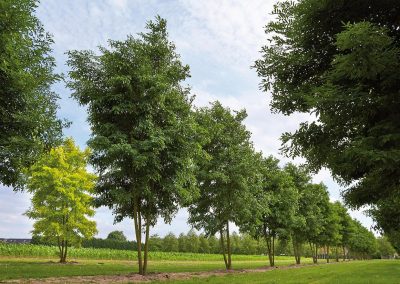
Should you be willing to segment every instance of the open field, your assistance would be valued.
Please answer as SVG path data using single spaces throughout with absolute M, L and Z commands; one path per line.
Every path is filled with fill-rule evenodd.
M 238 261 L 234 263 L 236 271 L 228 273 L 223 272 L 223 263 L 214 261 L 151 261 L 149 278 L 143 278 L 131 274 L 136 268 L 133 261 L 109 260 L 102 261 L 90 260 L 81 260 L 77 263 L 64 264 L 52 263 L 45 259 L 15 258 L 2 258 L 0 260 L 0 281 L 16 279 L 39 278 L 53 277 L 50 281 L 57 281 L 57 277 L 73 277 L 75 278 L 61 278 L 59 283 L 70 282 L 75 283 L 87 280 L 89 284 L 98 282 L 105 283 L 132 283 L 136 280 L 164 279 L 153 283 L 176 283 L 180 284 L 193 283 L 297 283 L 400 283 L 400 260 L 382 260 L 354 261 L 343 263 L 337 263 L 325 264 L 322 260 L 320 265 L 309 265 L 302 267 L 287 265 L 288 260 L 280 260 L 281 267 L 271 270 L 265 267 L 265 262 L 257 261 Z M 76 278 L 75 276 L 94 276 L 90 278 L 81 277 Z M 241 269 L 251 269 L 246 271 Z M 258 273 L 255 269 L 260 269 Z M 38 283 L 43 281 L 38 279 Z
M 72 258 L 68 259 L 73 263 L 63 264 L 59 264 L 56 258 L 27 258 L 5 257 L 0 257 L 0 280 L 22 278 L 33 278 L 86 275 L 112 275 L 132 273 L 138 271 L 137 263 L 135 261 L 123 260 L 100 260 Z M 149 261 L 149 272 L 196 272 L 201 271 L 224 270 L 224 264 L 221 255 L 218 260 L 214 259 L 219 255 L 208 255 L 211 257 L 207 260 L 204 256 L 196 260 L 153 260 Z M 266 256 L 249 256 L 249 258 L 242 260 L 247 256 L 233 256 L 233 269 L 254 269 L 267 266 L 268 261 Z M 294 263 L 294 257 L 277 257 L 276 266 L 286 266 Z M 311 263 L 311 259 L 305 259 L 304 263 Z

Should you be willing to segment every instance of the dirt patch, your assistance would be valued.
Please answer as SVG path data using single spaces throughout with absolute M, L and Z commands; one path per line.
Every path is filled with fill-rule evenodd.
M 256 272 L 265 272 L 280 269 L 278 270 L 294 269 L 304 267 L 319 265 L 321 264 L 306 264 L 302 265 L 295 265 L 275 267 L 264 267 L 253 269 L 229 270 L 219 270 L 203 272 L 156 273 L 149 273 L 148 275 L 144 276 L 137 274 L 111 275 L 85 276 L 61 277 L 54 277 L 38 279 L 17 279 L 4 281 L 0 281 L 2 283 L 28 283 L 32 284 L 49 283 L 98 283 L 102 284 L 117 283 L 139 283 L 155 281 L 178 280 L 182 280 L 194 278 L 205 278 L 213 276 L 221 276 L 229 274 L 236 274 Z

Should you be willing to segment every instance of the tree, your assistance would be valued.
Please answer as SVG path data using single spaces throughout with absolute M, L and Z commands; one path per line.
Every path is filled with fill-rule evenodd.
M 42 24 L 34 15 L 37 5 L 37 1 L 31 0 L 5 0 L 0 2 L 0 135 L 0 183 L 18 190 L 23 189 L 24 181 L 22 173 L 24 169 L 30 166 L 44 153 L 61 142 L 62 128 L 65 124 L 57 118 L 56 113 L 58 107 L 56 103 L 58 96 L 50 90 L 51 85 L 59 80 L 59 76 L 54 74 L 55 60 L 50 54 L 53 41 L 50 35 L 44 31 Z
M 305 157 L 311 169 L 316 171 L 322 167 L 329 168 L 333 176 L 349 187 L 344 192 L 345 202 L 356 207 L 368 204 L 374 204 L 383 199 L 390 199 L 398 194 L 400 187 L 399 179 L 400 171 L 400 121 L 399 117 L 400 101 L 399 91 L 400 81 L 400 33 L 399 24 L 400 2 L 396 0 L 374 0 L 336 1 L 302 0 L 300 1 L 282 1 L 275 6 L 274 13 L 276 18 L 267 25 L 266 32 L 271 35 L 271 42 L 262 48 L 262 58 L 255 63 L 258 74 L 262 79 L 262 89 L 272 91 L 272 109 L 287 115 L 297 112 L 310 113 L 315 114 L 315 121 L 302 123 L 296 132 L 283 134 L 284 152 L 291 157 L 300 156 Z M 399 209 L 396 214 L 400 216 Z
M 298 193 L 298 204 L 296 212 L 294 214 L 291 229 L 290 228 L 293 247 L 293 252 L 296 260 L 296 264 L 300 264 L 303 244 L 307 241 L 310 234 L 310 231 L 315 229 L 315 215 L 319 209 L 317 206 L 314 193 L 318 193 L 318 191 L 310 190 L 311 189 L 310 185 L 311 177 L 305 169 L 296 166 L 293 164 L 289 163 L 285 166 L 284 170 L 289 174 Z
M 287 239 L 290 234 L 290 229 L 294 221 L 295 212 L 297 211 L 298 201 L 298 192 L 289 173 L 279 168 L 278 164 L 279 160 L 271 156 L 266 159 L 263 159 L 260 172 L 262 176 L 262 185 L 261 190 L 254 192 L 257 206 L 253 205 L 253 216 L 244 227 L 244 230 L 248 232 L 256 238 L 264 238 L 266 242 L 270 266 L 275 266 L 275 241 L 278 237 L 282 240 Z
M 253 196 L 251 192 L 256 185 L 255 180 L 256 175 L 255 164 L 257 158 L 250 140 L 250 132 L 246 130 L 243 121 L 247 115 L 244 110 L 235 112 L 223 107 L 219 102 L 213 102 L 211 106 L 198 109 L 196 113 L 196 121 L 198 125 L 198 133 L 203 149 L 206 154 L 204 158 L 198 160 L 197 182 L 200 189 L 200 195 L 188 206 L 189 216 L 189 223 L 199 230 L 204 229 L 205 233 L 210 236 L 219 233 L 222 252 L 226 268 L 231 270 L 231 255 L 230 222 L 238 223 L 251 217 L 249 209 L 253 203 Z
M 113 231 L 109 233 L 107 237 L 108 240 L 121 241 L 121 242 L 126 241 L 127 241 L 127 239 L 123 232 L 121 231 Z
M 67 85 L 75 91 L 72 95 L 81 104 L 87 106 L 89 114 L 88 120 L 92 130 L 92 137 L 88 143 L 93 150 L 90 161 L 99 174 L 99 179 L 95 187 L 97 206 L 104 205 L 112 209 L 117 223 L 126 217 L 133 218 L 138 249 L 139 274 L 145 274 L 147 269 L 149 229 L 156 224 L 157 218 L 161 217 L 168 223 L 176 212 L 180 204 L 190 198 L 195 188 L 193 155 L 199 148 L 194 133 L 191 110 L 191 101 L 188 90 L 179 84 L 189 76 L 189 67 L 182 64 L 173 44 L 169 41 L 165 20 L 157 16 L 156 21 L 149 21 L 146 26 L 148 32 L 139 34 L 138 38 L 130 36 L 124 41 L 109 41 L 109 50 L 101 46 L 99 56 L 91 51 L 70 51 L 68 63 L 72 70 L 69 74 L 72 80 Z M 145 234 L 143 256 L 141 247 L 143 230 Z
M 94 216 L 94 210 L 91 206 L 93 199 L 91 195 L 93 192 L 96 176 L 86 170 L 88 156 L 90 152 L 89 149 L 82 151 L 76 146 L 71 138 L 65 140 L 61 146 L 51 149 L 49 153 L 43 156 L 29 169 L 28 174 L 27 187 L 29 192 L 33 194 L 32 199 L 32 206 L 25 214 L 30 218 L 35 220 L 33 234 L 35 236 L 43 237 L 44 239 L 58 244 L 60 261 L 62 263 L 66 262 L 68 247 L 75 245 L 80 245 L 82 239 L 92 238 L 97 232 L 96 227 L 96 223 L 88 218 Z
M 373 233 L 363 226 L 362 226 L 360 222 L 356 220 L 353 220 L 353 224 L 354 232 L 351 236 L 350 241 L 350 247 L 349 245 L 350 253 L 353 258 L 364 259 L 371 258 L 371 256 L 377 252 L 377 244 L 376 239 Z
M 340 233 L 342 229 L 340 222 L 340 218 L 337 207 L 332 203 L 329 202 L 325 208 L 323 208 L 324 218 L 323 228 L 318 237 L 319 243 L 324 246 L 325 246 L 326 250 L 326 258 L 328 264 L 330 260 L 330 249 L 332 246 L 336 246 L 340 244 L 341 237 Z
M 163 250 L 161 251 L 170 252 L 178 252 L 179 250 L 179 245 L 178 240 L 175 235 L 171 232 L 164 237 L 163 242 Z
M 348 250 L 349 245 L 351 236 L 354 232 L 353 231 L 353 225 L 352 227 L 353 222 L 352 219 L 348 213 L 346 208 L 339 202 L 338 201 L 333 204 L 336 209 L 339 219 L 339 233 L 340 239 L 338 244 L 342 247 L 343 255 L 343 260 L 347 259 L 346 258 L 346 250 Z M 336 250 L 336 258 L 338 262 L 338 253 Z
M 381 258 L 392 258 L 396 252 L 392 245 L 386 236 L 380 236 L 382 237 L 378 237 L 377 240 L 378 250 Z

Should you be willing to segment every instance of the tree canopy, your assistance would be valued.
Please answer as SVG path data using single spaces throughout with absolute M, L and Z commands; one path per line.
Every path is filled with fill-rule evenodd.
M 58 96 L 50 89 L 51 85 L 59 79 L 58 75 L 54 74 L 55 61 L 51 54 L 51 45 L 53 41 L 34 14 L 37 4 L 36 0 L 5 0 L 0 2 L 0 128 L 0 183 L 8 186 L 12 186 L 16 189 L 23 189 L 23 182 L 22 173 L 25 168 L 33 164 L 42 154 L 61 142 L 62 128 L 65 124 L 56 117 Z
M 113 231 L 108 234 L 107 239 L 110 240 L 120 241 L 122 242 L 127 241 L 127 239 L 123 232 L 124 231 Z
M 72 95 L 79 103 L 88 107 L 88 118 L 92 131 L 92 136 L 88 143 L 93 150 L 90 161 L 99 174 L 99 179 L 95 188 L 97 205 L 106 205 L 113 210 L 117 222 L 126 217 L 134 218 L 135 223 L 136 241 L 141 244 L 142 224 L 145 228 L 145 239 L 144 258 L 142 263 L 141 245 L 138 246 L 139 270 L 141 274 L 146 274 L 149 228 L 155 224 L 159 216 L 169 223 L 183 200 L 189 199 L 195 187 L 193 156 L 199 148 L 195 138 L 191 107 L 191 99 L 187 88 L 182 87 L 180 83 L 189 76 L 189 67 L 182 64 L 173 43 L 169 41 L 165 20 L 157 16 L 156 21 L 149 21 L 146 26 L 147 32 L 139 34 L 137 38 L 130 36 L 124 41 L 109 41 L 109 48 L 101 47 L 98 56 L 92 51 L 70 51 L 68 64 L 73 70 L 69 73 L 71 80 L 68 85 L 74 91 Z
M 283 150 L 288 155 L 305 157 L 310 168 L 316 171 L 323 167 L 329 168 L 333 176 L 347 186 L 344 196 L 347 203 L 356 207 L 368 204 L 376 204 L 379 200 L 388 199 L 399 194 L 400 156 L 400 98 L 399 94 L 400 78 L 400 20 L 400 2 L 395 0 L 320 1 L 316 0 L 302 0 L 300 1 L 281 1 L 276 5 L 273 14 L 276 18 L 267 24 L 266 33 L 270 36 L 269 42 L 262 50 L 262 58 L 256 61 L 255 67 L 262 80 L 263 90 L 272 92 L 272 109 L 288 116 L 296 112 L 310 113 L 316 117 L 313 121 L 301 123 L 296 132 L 282 134 Z

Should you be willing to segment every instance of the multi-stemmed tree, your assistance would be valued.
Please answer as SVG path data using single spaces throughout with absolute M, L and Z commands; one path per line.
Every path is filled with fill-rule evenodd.
M 181 82 L 189 76 L 189 67 L 181 63 L 173 43 L 169 41 L 165 20 L 157 16 L 156 21 L 149 21 L 146 26 L 147 32 L 139 34 L 137 38 L 130 36 L 124 41 L 109 41 L 109 48 L 101 47 L 99 54 L 89 51 L 70 51 L 68 64 L 73 70 L 69 73 L 71 80 L 68 85 L 74 91 L 72 96 L 88 108 L 88 120 L 91 126 L 92 136 L 88 143 L 93 150 L 90 161 L 98 173 L 99 177 L 95 190 L 97 197 L 97 205 L 105 205 L 112 209 L 117 222 L 127 217 L 133 218 L 138 250 L 139 274 L 145 274 L 147 269 L 149 229 L 156 224 L 158 216 L 169 222 L 178 209 L 180 203 L 190 198 L 195 185 L 193 172 L 195 168 L 193 156 L 199 148 L 194 131 L 189 90 L 181 86 Z M 145 232 L 144 243 L 144 253 L 142 257 L 142 232 Z
M 231 256 L 230 223 L 240 224 L 242 220 L 251 219 L 250 209 L 254 204 L 254 196 L 252 192 L 257 185 L 257 161 L 259 157 L 254 151 L 250 138 L 250 133 L 242 123 L 247 115 L 245 111 L 232 112 L 229 108 L 224 108 L 219 102 L 214 102 L 211 106 L 198 109 L 196 113 L 196 121 L 198 125 L 199 140 L 201 141 L 205 157 L 197 161 L 198 169 L 196 176 L 200 194 L 188 207 L 189 215 L 189 223 L 198 229 L 204 229 L 208 236 L 219 233 L 222 252 L 226 269 L 232 269 Z

